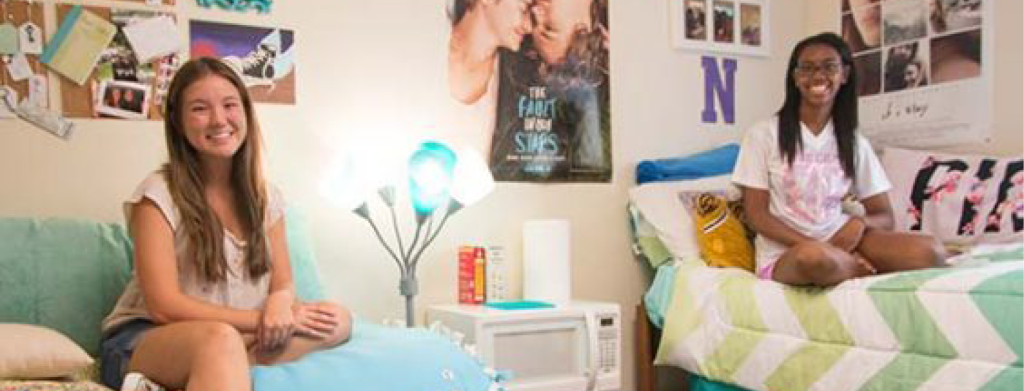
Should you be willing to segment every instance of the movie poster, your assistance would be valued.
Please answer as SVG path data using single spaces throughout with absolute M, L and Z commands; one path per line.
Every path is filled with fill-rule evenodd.
M 843 39 L 851 46 L 857 71 L 861 132 L 874 141 L 888 145 L 922 148 L 982 142 L 990 137 L 992 122 L 991 102 L 992 88 L 991 34 L 993 0 L 840 0 L 842 9 L 841 22 Z
M 488 150 L 491 170 L 497 181 L 536 182 L 608 182 L 611 178 L 611 147 L 609 69 L 609 33 L 607 0 L 577 0 L 487 1 L 451 0 L 450 11 L 453 26 L 449 57 L 449 80 L 452 97 L 463 104 L 477 106 L 493 112 Z
M 205 56 L 216 57 L 233 67 L 241 76 L 255 102 L 295 104 L 295 57 L 294 34 L 292 30 L 274 28 L 237 25 L 193 20 L 190 24 L 190 54 L 192 58 Z

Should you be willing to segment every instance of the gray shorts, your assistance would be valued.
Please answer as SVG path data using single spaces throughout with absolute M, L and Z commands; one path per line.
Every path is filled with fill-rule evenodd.
M 153 322 L 145 319 L 135 319 L 117 327 L 109 334 L 104 337 L 101 343 L 101 380 L 107 386 L 115 390 L 119 390 L 125 377 L 132 353 L 141 337 L 146 331 L 156 326 Z

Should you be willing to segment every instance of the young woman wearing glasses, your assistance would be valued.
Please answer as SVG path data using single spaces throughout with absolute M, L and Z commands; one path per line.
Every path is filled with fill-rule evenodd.
M 857 133 L 858 120 L 855 71 L 849 48 L 837 34 L 823 33 L 803 40 L 794 47 L 787 70 L 785 101 L 775 117 L 757 124 L 745 134 L 732 180 L 742 189 L 745 213 L 756 232 L 756 272 L 759 277 L 794 285 L 832 286 L 848 279 L 880 273 L 937 266 L 944 260 L 944 250 L 933 237 L 893 231 L 893 214 L 887 193 L 890 185 L 876 155 L 865 138 Z M 866 210 L 862 216 L 854 216 L 842 211 L 842 199 L 849 194 L 855 196 Z

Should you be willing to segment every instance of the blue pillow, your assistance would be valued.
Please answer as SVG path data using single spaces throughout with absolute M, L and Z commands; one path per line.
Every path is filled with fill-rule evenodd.
M 689 180 L 731 173 L 734 167 L 740 147 L 735 143 L 729 143 L 717 148 L 684 157 L 641 161 L 637 166 L 636 173 L 637 184 L 643 184 L 649 182 L 685 180 Z
M 271 366 L 255 366 L 251 371 L 255 391 L 330 390 L 328 389 L 371 391 L 424 390 L 487 391 L 492 384 L 492 379 L 484 371 L 482 364 L 446 338 L 423 328 L 408 329 L 383 326 L 357 319 L 354 323 L 352 337 L 347 343 L 332 349 L 313 353 L 295 362 Z

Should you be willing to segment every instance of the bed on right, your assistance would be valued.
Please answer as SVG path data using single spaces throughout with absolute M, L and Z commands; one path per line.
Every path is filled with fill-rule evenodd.
M 796 287 L 759 279 L 745 269 L 710 267 L 692 238 L 700 228 L 687 223 L 689 211 L 677 201 L 686 193 L 714 191 L 736 199 L 726 175 L 644 184 L 631 189 L 629 206 L 637 253 L 657 271 L 644 300 L 644 310 L 657 336 L 653 351 L 640 339 L 640 379 L 651 379 L 643 360 L 656 350 L 653 364 L 679 367 L 691 374 L 691 390 L 880 391 L 1017 391 L 1024 388 L 1022 344 L 1024 329 L 1024 244 L 1020 239 L 1020 191 L 1013 165 L 1021 159 L 987 163 L 981 158 L 956 175 L 950 173 L 963 165 L 940 165 L 951 160 L 941 155 L 917 156 L 917 151 L 885 151 L 887 170 L 908 167 L 907 174 L 890 172 L 899 226 L 919 223 L 931 230 L 951 219 L 961 223 L 967 206 L 984 211 L 1005 208 L 1002 221 L 1011 233 L 993 243 L 973 243 L 951 258 L 947 267 L 880 275 L 850 280 L 828 289 Z M 972 167 L 1002 168 L 1005 179 L 993 174 L 993 207 L 971 202 L 971 190 L 977 191 L 977 180 L 971 180 Z M 899 194 L 932 195 L 916 205 L 913 195 L 897 203 Z M 943 204 L 966 201 L 966 207 L 943 209 Z M 641 381 L 641 391 L 653 389 L 649 381 Z M 949 182 L 954 179 L 973 184 L 960 187 Z M 939 220 L 938 213 L 962 212 Z M 988 213 L 977 213 L 979 222 L 985 222 Z

